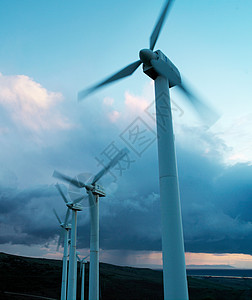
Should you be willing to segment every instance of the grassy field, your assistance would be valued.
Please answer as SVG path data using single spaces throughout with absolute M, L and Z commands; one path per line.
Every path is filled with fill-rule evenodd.
M 28 258 L 0 253 L 0 300 L 17 300 L 56 299 L 60 299 L 61 277 L 61 268 L 62 262 L 57 260 L 53 260 L 33 258 Z M 163 299 L 162 282 L 162 272 L 149 269 L 143 269 L 127 267 L 122 267 L 101 263 L 100 266 L 100 300 L 142 300 L 156 300 Z M 196 277 L 188 276 L 190 300 L 221 300 L 252 299 L 252 279 L 238 278 Z M 88 300 L 88 266 L 87 264 L 85 288 L 86 294 L 85 296 Z M 78 289 L 78 298 L 81 292 Z M 40 296 L 45 298 L 37 297 Z

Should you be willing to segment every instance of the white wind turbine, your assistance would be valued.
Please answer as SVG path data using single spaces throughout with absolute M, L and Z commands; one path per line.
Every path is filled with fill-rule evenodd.
M 73 201 L 68 201 L 60 186 L 57 183 L 56 186 L 66 205 L 68 207 L 66 215 L 66 223 L 67 221 L 70 213 L 70 209 L 72 212 L 71 233 L 70 251 L 69 260 L 68 284 L 67 293 L 67 300 L 76 300 L 76 294 L 75 290 L 76 284 L 76 265 L 75 261 L 76 255 L 76 249 L 77 227 L 77 212 L 82 210 L 82 206 L 78 203 L 83 200 L 84 196 L 78 198 Z
M 67 282 L 67 270 L 68 252 L 68 248 L 69 230 L 71 229 L 71 225 L 69 224 L 67 224 L 68 215 L 66 214 L 65 218 L 64 223 L 62 222 L 57 213 L 55 209 L 53 209 L 53 211 L 61 227 L 61 231 L 60 236 L 58 242 L 58 249 L 61 242 L 61 237 L 63 232 L 63 236 L 64 250 L 63 257 L 62 276 L 61 296 L 61 300 L 66 300 Z
M 81 300 L 84 300 L 85 290 L 85 266 L 87 262 L 87 260 L 86 260 L 89 256 L 89 255 L 85 257 L 82 259 L 80 258 L 78 254 L 77 253 L 77 258 L 80 263 L 80 268 L 81 284 Z
M 89 280 L 89 300 L 99 300 L 99 197 L 105 197 L 105 192 L 102 186 L 96 183 L 101 179 L 102 175 L 103 176 L 121 160 L 129 151 L 125 148 L 118 153 L 110 162 L 107 166 L 106 166 L 99 172 L 95 175 L 91 183 L 85 184 L 84 182 L 72 178 L 56 171 L 55 170 L 53 176 L 69 183 L 79 188 L 85 188 L 89 196 L 90 216 L 90 257 Z M 71 298 L 67 300 L 72 300 Z
M 165 5 L 150 38 L 149 49 L 144 49 L 139 52 L 140 60 L 134 62 L 100 83 L 82 91 L 78 95 L 78 99 L 81 100 L 91 93 L 104 86 L 112 82 L 131 75 L 143 63 L 143 72 L 155 81 L 156 122 L 157 126 L 159 169 L 160 197 L 161 207 L 162 242 L 163 266 L 164 300 L 188 299 L 188 293 L 185 262 L 183 233 L 178 181 L 177 167 L 174 140 L 169 90 L 172 86 L 178 86 L 186 95 L 196 111 L 209 126 L 219 118 L 216 112 L 193 95 L 185 84 L 182 83 L 180 73 L 174 64 L 159 50 L 153 51 L 155 45 L 164 21 L 173 1 L 169 0 Z
M 77 273 L 77 269 L 78 255 L 81 253 L 78 251 L 76 251 L 75 262 L 75 280 L 74 285 L 75 283 L 74 290 L 74 299 L 76 299 L 77 293 L 77 283 L 78 279 L 76 278 L 78 278 Z

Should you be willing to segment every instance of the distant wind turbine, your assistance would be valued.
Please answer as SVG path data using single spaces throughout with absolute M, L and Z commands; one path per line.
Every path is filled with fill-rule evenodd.
M 70 249 L 69 262 L 68 283 L 67 296 L 67 300 L 76 300 L 76 295 L 75 290 L 76 282 L 75 284 L 76 278 L 76 265 L 75 261 L 76 257 L 76 249 L 77 227 L 77 211 L 82 211 L 82 206 L 78 203 L 84 199 L 84 196 L 78 198 L 73 201 L 68 201 L 60 186 L 57 183 L 56 186 L 66 205 L 68 207 L 66 215 L 66 223 L 69 217 L 70 211 L 71 209 L 72 214 L 71 235 Z
M 77 258 L 80 263 L 80 268 L 81 284 L 81 300 L 84 300 L 85 290 L 85 266 L 87 262 L 87 260 L 86 260 L 89 256 L 89 255 L 85 257 L 82 259 L 80 258 L 78 254 L 77 253 Z
M 102 170 L 95 175 L 91 183 L 87 184 L 79 180 L 77 180 L 56 171 L 55 170 L 53 176 L 64 181 L 69 183 L 79 188 L 85 188 L 89 196 L 90 216 L 90 220 L 91 224 L 90 229 L 90 258 L 89 281 L 89 300 L 99 300 L 99 197 L 105 197 L 105 192 L 102 186 L 97 183 L 100 179 L 124 157 L 129 151 L 125 148 L 118 153 Z M 72 300 L 71 298 L 67 300 Z
M 155 81 L 155 91 L 157 134 L 158 142 L 159 173 L 161 212 L 162 236 L 163 267 L 164 299 L 167 300 L 188 299 L 188 293 L 185 263 L 183 234 L 177 168 L 175 150 L 169 89 L 174 86 L 178 86 L 182 92 L 186 95 L 190 103 L 206 124 L 209 126 L 215 122 L 219 116 L 211 107 L 194 96 L 188 87 L 181 81 L 181 77 L 179 72 L 175 65 L 159 50 L 153 51 L 157 40 L 165 19 L 173 1 L 168 0 L 165 5 L 150 38 L 149 49 L 144 49 L 139 52 L 140 59 L 132 63 L 105 80 L 87 89 L 80 91 L 77 98 L 81 100 L 91 93 L 104 86 L 132 74 L 143 63 L 143 72 Z
M 58 245 L 57 249 L 58 249 L 61 242 L 61 238 L 63 233 L 64 252 L 63 257 L 62 276 L 61 296 L 61 300 L 66 300 L 67 280 L 67 271 L 68 251 L 68 242 L 69 230 L 71 229 L 71 225 L 66 223 L 68 218 L 67 213 L 63 224 L 55 209 L 53 209 L 53 211 L 61 227 L 61 231 L 60 236 L 58 241 Z

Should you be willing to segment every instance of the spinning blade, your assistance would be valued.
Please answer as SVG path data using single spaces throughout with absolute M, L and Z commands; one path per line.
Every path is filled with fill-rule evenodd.
M 53 207 L 53 211 L 60 225 L 62 224 L 62 222 L 55 209 Z
M 192 93 L 188 87 L 183 83 L 177 85 L 183 93 L 187 96 L 188 100 L 195 110 L 203 122 L 204 123 L 209 127 L 213 125 L 219 118 L 220 117 L 218 113 L 205 102 L 202 101 Z
M 68 226 L 67 225 L 68 220 L 70 213 L 70 208 L 68 208 L 67 211 L 64 222 L 64 227 Z
M 113 168 L 118 162 L 120 160 L 129 152 L 127 148 L 124 148 L 108 163 L 108 165 L 103 168 L 94 178 L 92 182 L 92 186 L 94 184 L 103 176 L 109 171 L 109 169 Z
M 60 179 L 63 181 L 70 183 L 75 186 L 81 188 L 86 187 L 86 185 L 84 183 L 74 179 L 75 178 L 72 178 L 55 170 L 53 174 L 53 177 Z
M 83 90 L 78 93 L 78 99 L 79 101 L 83 99 L 91 93 L 104 86 L 108 84 L 123 78 L 129 76 L 139 67 L 142 62 L 139 60 L 138 60 L 129 65 L 124 68 L 107 79 L 96 85 L 90 88 L 86 89 Z
M 89 196 L 83 190 L 83 189 L 69 183 L 68 192 L 70 198 L 73 202 L 78 198 L 83 197 L 82 204 L 83 207 L 88 207 L 90 206 L 89 201 Z M 90 181 L 91 183 L 93 179 L 93 175 L 92 174 L 88 172 L 83 172 L 85 173 L 78 174 L 75 178 L 76 180 L 85 184 L 90 184 Z M 85 193 L 85 197 L 84 195 L 83 193 Z
M 68 201 L 66 197 L 58 183 L 55 185 L 56 187 L 63 199 L 66 204 L 68 203 Z
M 162 27 L 165 19 L 171 7 L 174 0 L 168 0 L 162 12 L 154 29 L 150 38 L 150 49 L 153 50 L 155 46 L 156 42 L 158 38 Z
M 59 251 L 59 248 L 62 242 L 64 234 L 64 230 L 66 230 L 62 227 L 60 231 L 60 233 L 57 246 L 57 251 Z
M 87 191 L 89 198 L 89 206 L 92 207 L 94 205 L 96 205 L 96 201 L 95 197 L 91 191 L 89 190 Z

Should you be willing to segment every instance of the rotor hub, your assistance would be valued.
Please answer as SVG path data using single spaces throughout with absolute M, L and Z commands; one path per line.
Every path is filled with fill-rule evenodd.
M 78 203 L 70 203 L 66 204 L 68 208 L 70 208 L 72 210 L 78 211 L 82 211 L 83 209 L 83 207 Z
M 141 60 L 143 64 L 150 66 L 151 64 L 151 60 L 154 59 L 156 60 L 158 57 L 157 53 L 156 53 L 149 49 L 143 49 L 141 50 L 140 50 L 139 54 L 140 60 Z

